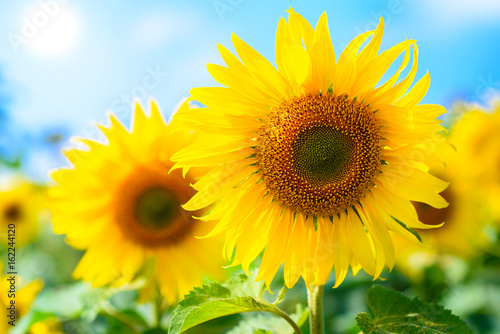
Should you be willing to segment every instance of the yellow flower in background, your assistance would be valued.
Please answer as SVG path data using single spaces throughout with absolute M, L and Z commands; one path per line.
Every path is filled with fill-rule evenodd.
M 379 54 L 384 25 L 382 18 L 376 30 L 364 33 L 355 38 L 336 59 L 328 29 L 326 14 L 322 14 L 315 29 L 302 17 L 290 9 L 288 22 L 279 20 L 275 49 L 277 69 L 261 55 L 235 35 L 231 37 L 239 59 L 222 46 L 217 46 L 227 66 L 208 64 L 208 71 L 223 86 L 191 89 L 192 98 L 209 107 L 180 112 L 173 118 L 182 127 L 191 128 L 200 133 L 198 140 L 172 156 L 177 168 L 210 167 L 210 171 L 194 185 L 198 193 L 182 207 L 194 212 L 216 203 L 215 208 L 203 220 L 220 222 L 207 236 L 226 234 L 225 256 L 235 265 L 241 264 L 246 271 L 251 262 L 264 250 L 258 276 L 269 285 L 283 261 L 286 286 L 293 287 L 301 275 L 308 286 L 325 284 L 334 266 L 337 286 L 343 281 L 350 266 L 355 274 L 362 268 L 377 279 L 386 264 L 393 267 L 394 251 L 389 229 L 413 239 L 415 237 L 393 218 L 412 228 L 432 228 L 419 222 L 411 201 L 423 202 L 437 208 L 447 207 L 447 202 L 438 194 L 446 188 L 446 183 L 422 170 L 424 164 L 436 159 L 433 148 L 436 138 L 433 134 L 442 127 L 436 117 L 445 112 L 443 107 L 436 105 L 418 105 L 428 89 L 431 77 L 427 74 L 409 90 L 417 70 L 417 48 L 414 40 L 406 40 Z M 378 84 L 392 64 L 403 53 L 403 58 L 400 66 L 386 82 Z M 404 78 L 398 78 L 411 61 L 411 67 Z M 370 36 L 369 44 L 361 48 Z
M 87 139 L 78 140 L 89 148 L 75 148 L 64 152 L 75 168 L 64 168 L 53 172 L 52 177 L 58 184 L 49 191 L 53 216 L 54 231 L 59 234 L 66 234 L 68 243 L 74 247 L 86 251 L 74 273 L 74 278 L 92 282 L 93 286 L 102 286 L 109 283 L 119 286 L 139 276 L 149 275 L 149 282 L 142 298 L 147 299 L 157 286 L 168 303 L 174 303 L 193 287 L 201 284 L 204 275 L 221 277 L 220 244 L 215 240 L 198 240 L 193 236 L 205 234 L 212 226 L 194 220 L 189 213 L 183 211 L 180 205 L 188 200 L 195 192 L 189 184 L 195 181 L 196 171 L 188 172 L 184 179 L 180 171 L 167 174 L 173 164 L 169 160 L 172 153 L 189 144 L 192 137 L 187 131 L 170 134 L 156 105 L 151 103 L 151 116 L 147 118 L 140 106 L 136 106 L 132 128 L 129 132 L 114 116 L 110 115 L 112 127 L 99 126 L 109 140 L 106 144 Z M 180 109 L 190 109 L 186 102 Z M 153 264 L 148 268 L 144 268 L 146 263 Z
M 40 321 L 39 321 L 30 326 L 29 331 L 28 329 L 28 334 L 64 334 L 62 323 L 55 317 L 51 318 L 50 318 Z
M 27 284 L 23 284 L 21 276 L 16 275 L 12 281 L 12 275 L 6 274 L 8 275 L 0 275 L 1 280 L 0 287 L 2 292 L 0 295 L 0 309 L 2 309 L 2 314 L 7 315 L 2 317 L 2 321 L 0 323 L 0 333 L 8 333 L 9 330 L 13 328 L 8 322 L 13 321 L 13 323 L 17 325 L 17 320 L 27 314 L 30 309 L 31 305 L 43 287 L 43 282 L 39 278 Z M 4 262 L 0 261 L 0 273 L 3 273 Z M 15 285 L 15 289 L 11 288 L 12 283 Z M 14 295 L 9 291 L 13 291 L 15 290 Z M 15 308 L 15 312 L 13 311 L 13 304 Z M 11 316 L 15 316 L 15 320 Z
M 500 198 L 500 109 L 497 105 L 493 113 L 487 111 L 477 105 L 463 105 L 463 115 L 451 127 L 449 133 L 449 143 L 453 145 L 456 152 L 441 154 L 445 157 L 446 167 L 438 166 L 433 166 L 431 172 L 450 182 L 450 186 L 441 194 L 450 204 L 447 208 L 439 209 L 432 208 L 422 203 L 414 203 L 419 217 L 423 223 L 433 225 L 445 222 L 444 226 L 439 229 L 427 230 L 417 230 L 422 239 L 422 243 L 413 242 L 398 236 L 394 236 L 399 268 L 411 276 L 416 276 L 423 267 L 440 261 L 442 255 L 452 255 L 467 259 L 488 250 L 493 242 L 488 231 L 500 217 L 498 206 Z
M 410 240 L 395 233 L 391 233 L 394 241 L 397 267 L 407 276 L 418 278 L 423 273 L 422 269 L 430 265 L 443 262 L 449 263 L 450 255 L 466 259 L 477 255 L 481 250 L 485 250 L 491 243 L 485 229 L 485 221 L 489 217 L 484 203 L 476 194 L 477 185 L 464 179 L 456 178 L 450 178 L 450 173 L 436 173 L 446 180 L 450 180 L 450 186 L 441 194 L 450 204 L 447 208 L 437 209 L 422 203 L 414 203 L 419 219 L 425 224 L 433 225 L 445 223 L 441 228 L 428 230 L 416 229 L 422 241 Z M 460 168 L 460 165 L 456 166 L 448 163 L 447 168 Z
M 0 217 L 2 228 L 0 234 L 1 239 L 7 241 L 9 225 L 15 226 L 15 247 L 23 246 L 33 241 L 36 237 L 39 229 L 39 225 L 43 217 L 43 211 L 46 205 L 45 189 L 28 181 L 20 176 L 12 176 L 5 182 L 0 185 Z M 6 243 L 2 243 L 2 247 L 6 247 Z
M 466 104 L 462 106 L 464 114 L 455 123 L 450 130 L 449 142 L 456 147 L 457 151 L 456 161 L 457 165 L 456 177 L 463 177 L 473 181 L 477 185 L 474 193 L 484 201 L 488 201 L 488 209 L 491 210 L 495 220 L 498 222 L 500 218 L 500 207 L 498 204 L 500 199 L 500 100 L 497 98 L 491 102 L 491 108 L 487 109 L 477 104 Z

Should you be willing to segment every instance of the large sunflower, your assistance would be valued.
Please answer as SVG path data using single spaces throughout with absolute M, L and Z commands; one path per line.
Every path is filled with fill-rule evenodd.
M 244 269 L 264 250 L 258 276 L 269 284 L 284 261 L 284 281 L 291 288 L 302 275 L 307 284 L 323 285 L 335 266 L 336 287 L 342 282 L 350 265 L 355 273 L 361 268 L 377 278 L 387 263 L 391 268 L 394 258 L 393 246 L 388 230 L 396 231 L 410 238 L 414 237 L 405 227 L 430 228 L 420 222 L 410 201 L 420 201 L 439 208 L 447 206 L 446 202 L 439 194 L 448 184 L 422 170 L 422 163 L 435 158 L 432 148 L 440 121 L 435 118 L 446 111 L 439 105 L 418 105 L 428 89 L 430 79 L 428 73 L 408 91 L 417 72 L 417 48 L 414 40 L 407 40 L 378 55 L 384 24 L 382 18 L 376 30 L 364 33 L 352 40 L 336 61 L 328 29 L 326 14 L 322 14 L 315 29 L 302 17 L 290 9 L 288 23 L 282 18 L 278 24 L 275 50 L 277 69 L 262 56 L 236 36 L 231 36 L 239 59 L 222 46 L 218 47 L 227 67 L 209 64 L 208 71 L 223 86 L 191 89 L 192 98 L 209 107 L 180 113 L 173 119 L 206 135 L 200 135 L 201 140 L 181 150 L 173 156 L 177 168 L 205 166 L 214 168 L 193 186 L 199 191 L 183 208 L 194 211 L 215 203 L 215 208 L 203 218 L 208 221 L 221 220 L 208 236 L 226 233 L 225 255 L 234 265 L 242 264 Z M 393 75 L 383 84 L 378 83 L 394 61 L 403 53 L 402 63 Z M 397 81 L 411 59 L 412 65 L 406 76 Z M 371 35 L 371 40 L 365 47 L 360 48 Z
M 132 129 L 129 131 L 111 114 L 112 128 L 98 125 L 107 137 L 107 144 L 85 139 L 78 140 L 89 149 L 72 149 L 64 152 L 75 168 L 63 168 L 52 173 L 52 178 L 59 184 L 50 190 L 54 229 L 56 233 L 65 234 L 70 245 L 87 251 L 74 272 L 74 279 L 91 280 L 95 287 L 111 283 L 118 285 L 129 282 L 134 278 L 149 273 L 150 283 L 145 290 L 147 296 L 158 287 L 168 302 L 172 303 L 185 294 L 193 287 L 200 284 L 204 275 L 221 276 L 221 262 L 218 258 L 220 244 L 214 240 L 198 240 L 193 236 L 205 233 L 209 227 L 194 220 L 179 206 L 195 193 L 190 184 L 196 176 L 195 169 L 183 177 L 180 171 L 167 174 L 172 165 L 169 159 L 172 153 L 190 143 L 191 137 L 189 133 L 179 132 L 174 135 L 170 134 L 156 105 L 152 102 L 150 118 L 146 117 L 140 106 L 136 105 Z M 190 109 L 185 103 L 181 108 Z

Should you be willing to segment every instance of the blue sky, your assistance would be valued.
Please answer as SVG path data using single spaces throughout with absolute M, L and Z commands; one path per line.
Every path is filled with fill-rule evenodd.
M 206 63 L 222 63 L 215 44 L 220 43 L 231 49 L 231 31 L 236 34 L 274 63 L 274 34 L 279 19 L 290 5 L 314 25 L 323 11 L 328 13 L 330 30 L 337 53 L 357 34 L 374 28 L 380 16 L 384 16 L 386 26 L 382 49 L 408 38 L 416 39 L 419 47 L 419 75 L 429 70 L 432 78 L 431 89 L 423 102 L 444 104 L 447 108 L 458 99 L 485 102 L 493 90 L 500 88 L 500 44 L 500 2 L 495 0 L 457 1 L 446 0 L 332 1 L 195 0 L 191 1 L 57 0 L 19 0 L 0 3 L 0 77 L 2 81 L 0 92 L 9 102 L 3 106 L 9 118 L 7 125 L 11 137 L 2 139 L 4 147 L 11 140 L 30 142 L 35 149 L 41 134 L 56 130 L 64 134 L 95 136 L 92 121 L 104 122 L 106 110 L 115 110 L 125 122 L 129 120 L 129 101 L 135 98 L 144 101 L 155 98 L 167 116 L 182 99 L 187 97 L 191 87 L 217 85 L 206 70 Z M 46 169 L 60 165 L 60 157 L 51 150 L 40 155 L 34 151 L 31 158 L 32 172 L 45 175 Z

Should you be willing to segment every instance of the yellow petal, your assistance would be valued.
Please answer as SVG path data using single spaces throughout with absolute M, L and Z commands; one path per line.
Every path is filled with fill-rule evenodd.
M 314 36 L 313 45 L 308 50 L 309 56 L 311 60 L 311 71 L 305 84 L 305 86 L 309 92 L 326 92 L 332 84 L 335 70 L 335 55 L 328 28 L 326 12 L 324 12 L 321 16 L 314 32 Z
M 383 35 L 384 29 L 384 20 L 382 15 L 373 36 L 369 43 L 359 54 L 357 58 L 357 65 L 360 69 L 373 60 L 377 56 L 381 43 Z
M 230 69 L 219 65 L 211 64 L 207 64 L 207 68 L 209 72 L 215 80 L 222 84 L 235 90 L 235 91 L 256 102 L 265 103 L 271 100 L 268 95 L 264 92 L 258 87 L 253 84 L 255 80 L 250 80 L 250 74 L 243 72 L 234 72 Z
M 408 93 L 395 103 L 395 105 L 407 108 L 412 108 L 418 104 L 423 98 L 427 92 L 429 88 L 430 84 L 430 75 L 428 71 L 412 88 Z
M 438 193 L 442 191 L 447 187 L 449 183 L 441 180 L 428 173 L 422 171 L 410 165 L 383 165 L 382 172 L 377 179 L 383 184 L 385 189 L 387 189 L 396 195 L 409 200 L 426 203 L 436 208 L 445 208 L 448 204 Z
M 373 276 L 376 270 L 375 263 L 375 258 L 374 253 L 372 249 L 370 240 L 364 227 L 358 216 L 352 209 L 348 209 L 347 235 L 349 242 L 350 247 L 354 258 L 361 264 L 364 270 L 368 273 Z
M 198 101 L 211 108 L 216 108 L 223 111 L 225 114 L 242 115 L 246 114 L 255 116 L 267 111 L 266 109 L 262 110 L 263 106 L 263 102 L 261 101 L 254 102 L 231 88 L 221 87 L 203 87 L 199 88 L 194 88 L 189 91 L 193 99 Z M 207 113 L 207 118 L 210 116 Z
M 360 75 L 357 79 L 352 89 L 353 95 L 357 96 L 365 91 L 372 90 L 396 59 L 405 49 L 409 52 L 409 46 L 415 42 L 412 39 L 398 44 L 386 51 L 385 51 L 375 58 L 360 70 Z
M 300 88 L 306 77 L 309 70 L 310 62 L 307 51 L 302 46 L 302 39 L 297 39 L 293 35 L 285 20 L 281 18 L 278 24 L 275 46 L 275 54 L 278 70 L 290 84 L 293 93 L 296 97 L 301 94 Z
M 342 52 L 337 62 L 335 69 L 335 74 L 332 87 L 334 95 L 340 95 L 349 94 L 353 83 L 354 83 L 357 68 L 356 65 L 356 55 L 360 47 L 369 36 L 373 34 L 373 31 L 369 31 L 361 34 L 353 39 Z
M 335 283 L 334 288 L 338 287 L 342 283 L 345 278 L 347 274 L 352 257 L 352 253 L 349 246 L 348 242 L 347 229 L 347 213 L 340 213 L 340 219 L 334 216 L 334 228 L 333 232 L 335 249 L 334 257 L 335 273 Z
M 309 49 L 312 45 L 315 31 L 308 21 L 303 18 L 302 16 L 297 13 L 290 7 L 290 9 L 286 11 L 289 13 L 288 23 L 292 34 L 296 40 L 303 40 L 306 49 Z
M 262 259 L 257 277 L 257 280 L 265 279 L 266 285 L 269 287 L 284 258 L 291 236 L 291 232 L 293 223 L 293 213 L 289 210 L 284 209 L 282 214 L 278 219 L 277 223 L 278 225 L 270 238 Z
M 264 85 L 266 90 L 276 101 L 280 102 L 284 99 L 289 97 L 290 89 L 289 85 L 287 85 L 280 73 L 273 67 L 269 61 L 234 34 L 232 34 L 233 43 L 239 56 L 245 64 L 249 71 L 254 77 L 257 80 L 263 85 Z

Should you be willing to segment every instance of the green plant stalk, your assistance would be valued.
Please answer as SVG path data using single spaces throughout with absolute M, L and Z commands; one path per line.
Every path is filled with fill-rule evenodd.
M 134 333 L 140 333 L 140 332 L 136 327 L 134 323 L 133 319 L 131 319 L 127 316 L 117 310 L 108 302 L 107 302 L 100 306 L 102 307 L 101 308 L 100 312 L 104 315 L 115 319 L 122 323 L 130 330 Z
M 323 306 L 323 302 L 324 286 L 312 285 L 308 290 L 309 319 L 310 325 L 310 334 L 324 334 L 324 327 Z
M 155 320 L 156 324 L 155 324 L 157 328 L 161 328 L 161 325 L 164 312 L 163 307 L 163 298 L 159 292 L 159 290 L 155 299 L 154 305 L 155 313 Z
M 303 334 L 301 330 L 298 326 L 294 321 L 294 320 L 290 318 L 291 317 L 280 309 L 276 307 L 274 311 L 268 311 L 266 312 L 272 313 L 279 316 L 289 323 L 290 325 L 294 330 L 295 334 Z

